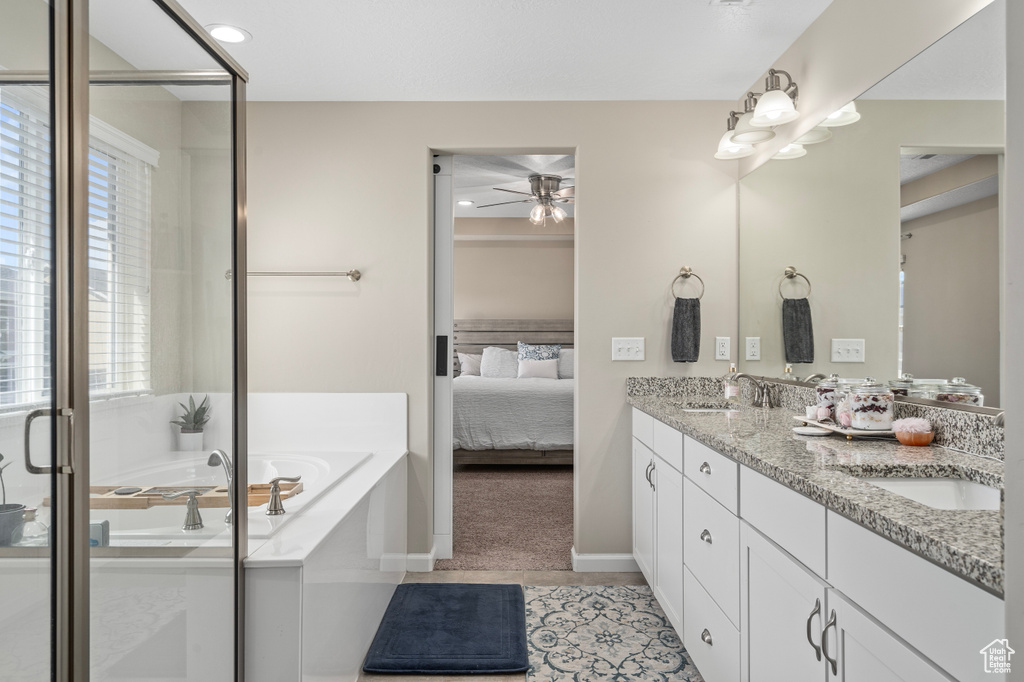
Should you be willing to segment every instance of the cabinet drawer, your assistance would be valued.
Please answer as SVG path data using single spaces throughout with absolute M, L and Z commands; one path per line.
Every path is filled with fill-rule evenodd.
M 684 569 L 684 628 L 683 639 L 684 645 L 706 682 L 736 682 L 740 677 L 740 639 L 738 631 L 715 603 L 688 569 Z
M 739 519 L 688 479 L 684 479 L 683 486 L 684 503 L 683 520 L 683 553 L 685 564 L 734 625 L 739 626 Z
M 655 420 L 649 415 L 636 408 L 632 408 L 632 433 L 635 438 L 648 447 L 653 447 L 653 425 Z
M 684 474 L 694 483 L 734 514 L 738 512 L 738 464 L 733 460 L 718 453 L 701 443 L 687 436 L 684 440 Z
M 1004 602 L 995 596 L 838 514 L 828 512 L 828 579 L 831 584 L 861 608 L 958 680 L 990 682 L 1005 678 L 997 674 L 985 674 L 979 651 L 995 640 L 1005 638 Z
M 826 511 L 824 506 L 813 501 L 777 482 L 744 466 L 740 472 L 740 516 L 820 577 L 825 577 L 826 559 Z
M 653 451 L 680 473 L 683 471 L 683 437 L 682 433 L 659 421 L 654 420 L 653 427 Z

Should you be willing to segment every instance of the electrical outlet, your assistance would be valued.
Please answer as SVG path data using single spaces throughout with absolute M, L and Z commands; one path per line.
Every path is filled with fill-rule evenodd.
M 731 356 L 731 337 L 716 337 L 715 354 L 715 360 L 729 360 Z
M 745 359 L 749 360 L 760 361 L 760 337 L 746 337 L 745 342 Z
M 612 361 L 641 361 L 645 360 L 645 341 L 643 337 L 626 337 L 622 338 L 612 338 Z
M 838 363 L 861 363 L 865 362 L 865 339 L 832 339 L 831 344 L 831 361 Z

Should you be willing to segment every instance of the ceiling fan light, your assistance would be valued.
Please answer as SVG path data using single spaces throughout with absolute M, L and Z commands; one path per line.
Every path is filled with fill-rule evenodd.
M 759 128 L 751 125 L 751 120 L 753 116 L 753 112 L 748 112 L 741 115 L 731 136 L 731 142 L 748 145 L 757 144 L 773 139 L 776 136 L 773 130 L 765 128 Z
M 861 116 L 856 107 L 855 102 L 851 101 L 846 105 L 832 113 L 823 121 L 819 125 L 825 127 L 838 127 L 848 125 L 857 122 Z
M 826 141 L 832 137 L 832 133 L 827 127 L 817 126 L 796 139 L 793 143 L 802 145 L 815 144 Z
M 806 149 L 800 144 L 794 143 L 790 143 L 782 148 L 774 155 L 770 158 L 777 160 L 787 160 L 799 158 L 805 156 L 807 153 Z
M 536 225 L 542 224 L 545 217 L 544 205 L 538 204 L 533 207 L 530 213 L 530 221 Z
M 552 210 L 552 217 L 556 223 L 560 223 L 567 217 L 567 213 L 560 207 L 554 207 Z
M 793 101 L 790 96 L 780 89 L 775 89 L 764 93 L 758 100 L 750 120 L 750 125 L 756 128 L 762 128 L 780 125 L 796 120 L 800 114 L 796 109 Z

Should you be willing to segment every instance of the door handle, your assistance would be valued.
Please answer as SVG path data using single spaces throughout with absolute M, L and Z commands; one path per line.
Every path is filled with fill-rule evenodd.
M 651 470 L 653 466 L 653 460 L 651 460 L 648 465 L 645 471 L 645 478 L 650 485 L 652 484 L 650 478 Z
M 26 416 L 24 430 L 24 454 L 26 470 L 31 474 L 48 475 L 54 473 L 54 466 L 35 466 L 31 460 L 31 427 L 34 420 L 40 417 L 49 417 L 53 415 L 53 411 L 49 408 L 40 408 L 29 411 Z M 65 416 L 69 418 L 69 440 L 73 443 L 73 411 L 68 408 L 63 408 L 57 411 L 59 416 Z M 59 464 L 56 468 L 56 473 L 65 474 L 74 473 L 70 464 Z
M 652 491 L 656 491 L 656 487 L 654 481 L 653 483 L 652 477 L 656 470 L 656 464 L 652 461 L 650 473 L 648 477 L 648 480 L 651 486 Z
M 827 640 L 827 632 L 829 628 L 836 626 L 836 612 L 833 608 L 831 612 L 830 617 L 822 632 L 821 639 L 821 646 L 823 654 L 827 662 L 830 664 L 833 675 L 837 675 L 837 660 L 829 656 Z
M 807 618 L 806 627 L 806 635 L 809 643 L 815 651 L 817 660 L 822 661 L 822 652 L 821 647 L 815 644 L 812 639 L 812 621 L 816 615 L 821 614 L 821 608 L 820 599 L 816 599 L 815 606 L 814 608 Z

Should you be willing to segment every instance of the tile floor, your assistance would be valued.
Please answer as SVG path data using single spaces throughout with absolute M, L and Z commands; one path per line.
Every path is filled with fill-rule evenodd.
M 407 573 L 405 583 L 427 582 L 515 584 L 545 586 L 572 585 L 645 585 L 646 581 L 640 573 L 579 573 L 571 571 L 436 571 L 421 573 Z M 407 679 L 411 682 L 523 682 L 526 677 L 525 673 L 502 675 L 419 676 L 405 675 L 398 676 L 361 673 L 358 682 L 394 682 Z

